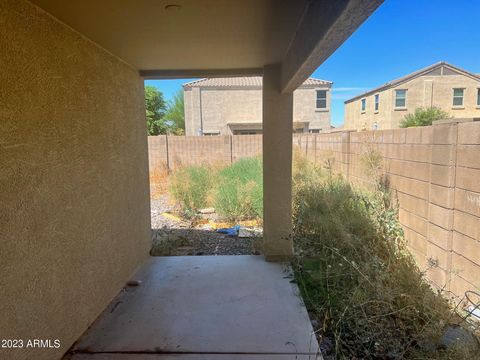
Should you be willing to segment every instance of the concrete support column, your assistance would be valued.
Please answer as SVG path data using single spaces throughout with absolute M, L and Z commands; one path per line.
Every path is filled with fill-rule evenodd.
M 264 67 L 263 84 L 263 193 L 264 215 L 264 251 L 267 261 L 284 261 L 293 255 L 292 237 L 292 146 L 293 112 L 293 93 L 282 94 L 280 89 L 281 79 L 280 65 L 269 65 Z

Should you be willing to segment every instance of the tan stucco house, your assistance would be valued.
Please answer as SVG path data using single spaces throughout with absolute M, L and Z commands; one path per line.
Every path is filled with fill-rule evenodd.
M 345 106 L 345 129 L 368 130 L 398 128 L 401 121 L 408 113 L 414 112 L 416 108 L 438 107 L 445 111 L 455 118 L 480 118 L 480 75 L 472 73 L 454 66 L 445 62 L 440 62 L 388 83 L 346 101 Z
M 262 134 L 262 76 L 257 76 L 244 77 L 206 78 L 187 83 L 183 85 L 185 100 L 185 132 L 187 136 L 204 135 Z M 312 78 L 308 78 L 293 94 L 293 128 L 296 133 L 317 133 L 330 128 L 330 90 L 333 82 Z

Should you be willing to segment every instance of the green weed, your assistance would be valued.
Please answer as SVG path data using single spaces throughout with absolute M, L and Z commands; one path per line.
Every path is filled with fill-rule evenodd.
M 263 218 L 263 176 L 262 163 L 260 158 L 245 158 L 225 167 L 205 166 L 194 166 L 177 169 L 170 177 L 169 186 L 170 193 L 181 206 L 186 215 L 195 216 L 196 210 L 207 207 L 215 207 L 217 213 L 227 220 L 235 220 Z
M 195 210 L 211 206 L 213 202 L 213 194 L 212 194 L 218 170 L 212 166 L 191 166 L 176 170 L 171 176 L 169 180 L 169 192 L 180 204 L 186 214 L 191 214 L 195 212 Z
M 215 207 L 218 213 L 227 219 L 232 220 L 239 220 L 253 218 L 263 218 L 263 175 L 262 163 L 259 158 L 246 158 L 238 161 L 231 165 L 221 170 L 218 177 L 218 187 L 215 194 Z

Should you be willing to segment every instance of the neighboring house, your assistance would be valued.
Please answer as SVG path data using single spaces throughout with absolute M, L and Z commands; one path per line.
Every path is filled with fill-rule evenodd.
M 186 136 L 200 135 L 258 134 L 262 132 L 262 76 L 248 77 L 208 78 L 187 83 L 183 85 L 185 98 L 185 132 Z M 332 82 L 317 79 L 309 78 L 294 92 L 293 127 L 295 132 L 315 133 L 330 129 L 330 90 Z
M 455 118 L 473 118 L 480 117 L 480 75 L 469 72 L 444 62 L 440 62 L 396 80 L 392 81 L 349 100 L 345 101 L 345 116 L 344 120 L 345 129 L 368 130 L 398 128 L 401 121 L 406 114 L 414 112 L 416 108 L 424 107 L 438 107 L 445 111 Z

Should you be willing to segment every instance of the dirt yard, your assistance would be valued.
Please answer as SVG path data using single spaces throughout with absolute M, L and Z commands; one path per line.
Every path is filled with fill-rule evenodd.
M 255 245 L 261 242 L 259 238 L 243 238 L 221 234 L 217 232 L 206 224 L 200 224 L 188 220 L 182 219 L 175 215 L 175 207 L 169 199 L 167 195 L 162 195 L 157 199 L 151 199 L 151 206 L 152 246 L 151 255 L 156 256 L 204 255 L 243 255 L 260 254 L 259 246 Z

